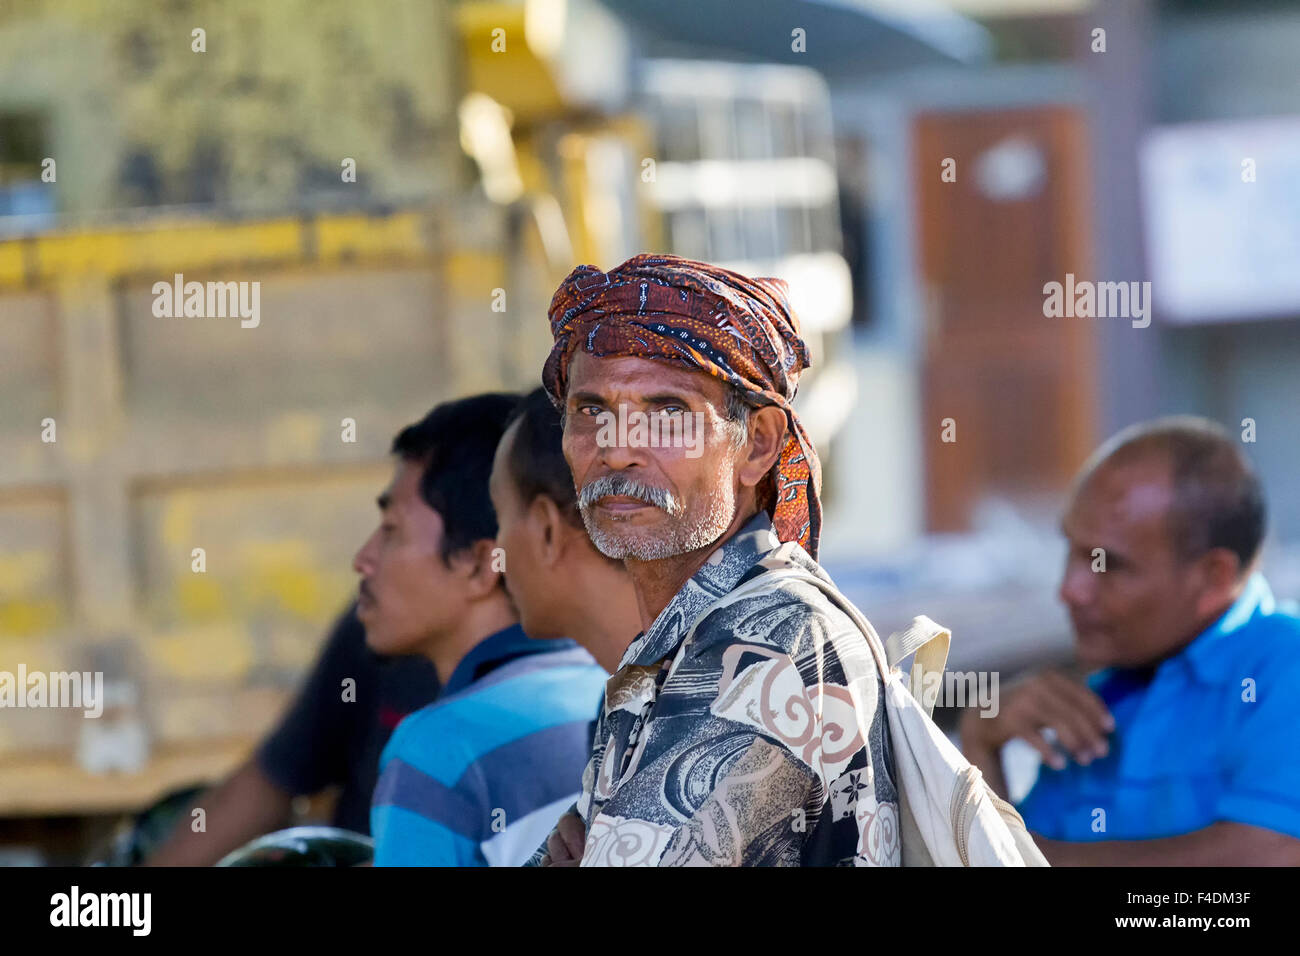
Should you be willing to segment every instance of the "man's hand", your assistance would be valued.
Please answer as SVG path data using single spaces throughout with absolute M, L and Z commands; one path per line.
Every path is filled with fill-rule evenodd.
M 541 865 L 546 866 L 580 866 L 585 846 L 585 826 L 581 818 L 576 813 L 566 812 L 558 821 L 555 829 L 549 837 L 547 843 L 547 854 Z
M 1101 698 L 1088 688 L 1057 672 L 1049 671 L 1029 679 L 1006 694 L 996 717 L 982 717 L 975 708 L 968 709 L 961 718 L 960 728 L 963 750 L 969 759 L 978 764 L 999 792 L 1005 794 L 999 767 L 994 769 L 1001 746 L 1013 738 L 1023 739 L 1036 749 L 1048 765 L 1058 770 L 1064 768 L 1066 761 L 1042 732 L 1050 727 L 1060 746 L 1078 762 L 1085 765 L 1106 755 L 1110 749 L 1106 738 L 1114 728 L 1114 720 Z

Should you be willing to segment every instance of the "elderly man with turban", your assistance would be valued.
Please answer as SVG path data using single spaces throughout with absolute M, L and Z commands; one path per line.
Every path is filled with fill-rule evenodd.
M 607 273 L 581 265 L 562 283 L 549 308 L 554 345 L 542 381 L 564 418 L 564 448 L 588 533 L 601 553 L 624 561 L 634 583 L 642 625 L 607 685 L 580 797 L 532 860 L 545 865 L 899 865 L 898 802 L 884 716 L 881 678 L 863 635 L 821 589 L 805 581 L 777 581 L 765 572 L 793 567 L 830 581 L 815 562 L 821 525 L 819 460 L 792 405 L 800 374 L 810 362 L 783 280 L 749 278 L 719 267 L 666 255 L 639 255 Z M 604 427 L 616 416 L 657 420 L 669 434 L 688 417 L 703 424 L 703 442 L 636 441 L 637 431 Z

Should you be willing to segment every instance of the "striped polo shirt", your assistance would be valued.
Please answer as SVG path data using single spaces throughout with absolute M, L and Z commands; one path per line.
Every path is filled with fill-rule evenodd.
M 583 649 L 570 640 L 530 640 L 517 625 L 494 634 L 475 646 L 455 669 L 438 700 L 408 716 L 398 726 L 384 750 L 371 810 L 376 866 L 516 866 L 525 862 L 580 793 L 582 772 L 590 754 L 592 720 L 598 709 L 607 675 Z

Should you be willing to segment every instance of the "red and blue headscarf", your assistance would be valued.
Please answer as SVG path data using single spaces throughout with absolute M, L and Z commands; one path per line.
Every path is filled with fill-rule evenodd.
M 563 282 L 552 299 L 548 314 L 555 345 L 543 368 L 543 384 L 557 406 L 562 403 L 568 387 L 568 366 L 578 348 L 599 357 L 630 356 L 663 361 L 714 375 L 739 389 L 752 406 L 775 405 L 787 415 L 788 427 L 785 445 L 770 477 L 776 497 L 771 516 L 781 541 L 798 541 L 815 559 L 821 530 L 821 472 L 818 457 L 792 405 L 800 373 L 810 365 L 798 318 L 789 303 L 787 282 L 776 278 L 750 278 L 717 266 L 670 255 L 641 254 L 605 273 L 590 265 L 579 265 Z

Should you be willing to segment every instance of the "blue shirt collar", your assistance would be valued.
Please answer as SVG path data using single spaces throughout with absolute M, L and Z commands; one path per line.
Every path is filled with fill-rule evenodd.
M 456 667 L 443 688 L 441 696 L 445 697 L 464 689 L 494 669 L 510 660 L 531 654 L 549 652 L 571 648 L 576 646 L 570 639 L 534 640 L 529 638 L 519 625 L 514 624 L 489 636 L 475 645 Z
M 1257 616 L 1275 613 L 1275 600 L 1270 588 L 1262 574 L 1254 572 L 1248 580 L 1240 596 L 1218 620 L 1199 635 L 1177 655 L 1170 659 L 1184 661 L 1197 677 L 1206 682 L 1214 682 L 1236 673 L 1235 667 L 1238 633 Z

